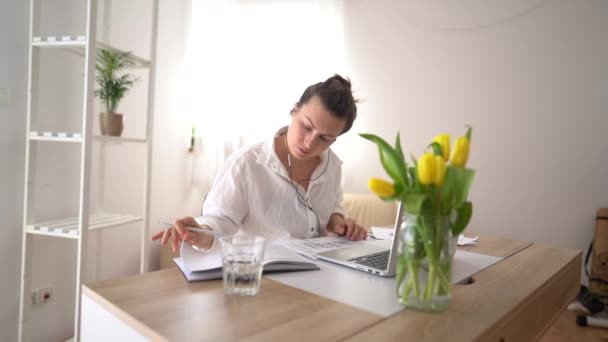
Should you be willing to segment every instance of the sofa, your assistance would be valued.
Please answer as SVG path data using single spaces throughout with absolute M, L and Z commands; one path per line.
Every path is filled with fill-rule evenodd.
M 393 226 L 396 218 L 397 206 L 396 202 L 384 202 L 376 196 L 371 194 L 355 193 L 345 193 L 343 200 L 342 205 L 348 217 L 353 219 L 368 229 L 372 226 Z M 176 267 L 172 259 L 179 255 L 179 250 L 174 254 L 169 244 L 161 248 L 160 259 L 160 269 Z

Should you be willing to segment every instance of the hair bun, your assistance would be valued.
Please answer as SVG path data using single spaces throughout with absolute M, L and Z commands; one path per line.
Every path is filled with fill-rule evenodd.
M 347 132 L 351 127 L 357 115 L 357 110 L 356 103 L 359 101 L 353 97 L 350 80 L 337 74 L 335 74 L 326 80 L 309 86 L 304 92 L 297 103 L 298 108 L 307 103 L 312 97 L 317 96 L 326 108 L 335 116 L 345 120 L 345 126 L 341 134 Z
M 345 88 L 349 90 L 351 89 L 352 85 L 350 79 L 342 77 L 342 76 L 338 74 L 334 74 L 334 75 L 326 80 L 325 83 L 330 84 L 335 83 L 333 82 L 338 82 Z

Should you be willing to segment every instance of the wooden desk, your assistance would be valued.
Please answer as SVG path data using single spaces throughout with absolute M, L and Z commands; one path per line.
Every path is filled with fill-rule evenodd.
M 445 313 L 435 314 L 405 310 L 386 318 L 267 279 L 263 280 L 260 293 L 253 297 L 233 297 L 224 295 L 221 281 L 187 283 L 176 268 L 83 286 L 82 340 L 106 340 L 129 336 L 131 340 L 185 341 L 210 340 L 296 341 L 339 340 L 359 341 L 380 340 L 403 340 L 406 336 L 418 340 L 462 341 L 479 340 L 531 340 L 539 337 L 578 291 L 580 282 L 581 258 L 580 251 L 480 236 L 479 246 L 462 248 L 469 251 L 501 256 L 506 259 L 475 275 L 473 284 L 455 286 L 451 305 Z M 125 328 L 130 335 L 119 335 Z

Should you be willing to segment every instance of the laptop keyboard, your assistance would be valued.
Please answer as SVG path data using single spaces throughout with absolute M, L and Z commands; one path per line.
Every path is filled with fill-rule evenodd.
M 389 259 L 390 249 L 385 251 L 348 260 L 358 264 L 359 264 L 371 267 L 378 269 L 384 270 L 387 268 Z

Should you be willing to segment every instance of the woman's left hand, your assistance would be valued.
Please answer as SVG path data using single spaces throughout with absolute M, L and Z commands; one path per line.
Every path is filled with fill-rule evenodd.
M 366 229 L 362 226 L 358 224 L 353 219 L 345 218 L 341 223 L 337 224 L 334 228 L 334 232 L 339 235 L 343 235 L 349 240 L 363 240 L 367 239 L 368 234 Z

